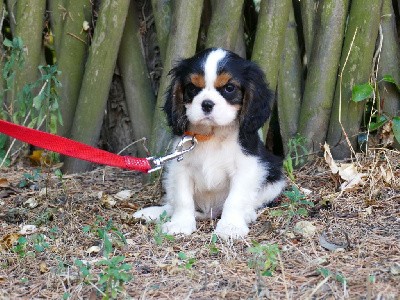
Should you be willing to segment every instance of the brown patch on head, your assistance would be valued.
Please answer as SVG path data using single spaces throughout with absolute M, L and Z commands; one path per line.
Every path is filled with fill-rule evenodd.
M 214 87 L 216 88 L 220 88 L 224 86 L 232 79 L 232 75 L 228 73 L 222 73 L 218 75 L 214 83 Z
M 190 78 L 191 82 L 197 87 L 200 88 L 204 88 L 205 86 L 205 79 L 203 75 L 197 74 L 192 74 Z

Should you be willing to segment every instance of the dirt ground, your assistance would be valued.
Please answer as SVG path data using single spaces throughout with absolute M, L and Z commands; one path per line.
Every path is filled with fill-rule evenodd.
M 275 206 L 262 211 L 256 223 L 252 224 L 248 238 L 235 241 L 222 241 L 212 234 L 217 221 L 198 221 L 198 230 L 190 236 L 172 238 L 159 231 L 160 224 L 144 224 L 132 218 L 132 213 L 141 207 L 160 202 L 161 192 L 159 183 L 143 185 L 141 176 L 135 173 L 106 167 L 83 174 L 57 177 L 54 170 L 40 168 L 35 176 L 35 168 L 22 163 L 0 171 L 0 299 L 106 299 L 106 294 L 122 299 L 399 299 L 400 269 L 400 152 L 376 149 L 366 157 L 360 157 L 356 163 L 359 172 L 364 173 L 363 182 L 349 191 L 340 192 L 341 180 L 330 171 L 323 159 L 318 159 L 295 172 L 295 184 L 307 194 L 307 199 L 316 205 L 303 204 L 281 207 L 291 201 L 285 194 L 276 201 Z M 100 261 L 122 256 L 124 260 L 109 268 Z M 295 227 L 303 220 L 309 231 L 298 231 Z M 299 212 L 299 207 L 308 209 L 308 217 Z M 269 251 L 270 246 L 278 246 L 279 252 Z M 29 232 L 20 232 L 27 229 L 26 225 L 34 225 Z

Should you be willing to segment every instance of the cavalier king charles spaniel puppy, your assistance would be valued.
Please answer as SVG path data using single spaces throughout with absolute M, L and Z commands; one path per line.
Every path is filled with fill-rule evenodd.
M 268 89 L 263 73 L 255 63 L 248 61 L 229 51 L 218 48 L 211 48 L 203 51 L 191 58 L 182 60 L 170 72 L 172 81 L 168 91 L 164 108 L 168 122 L 178 142 L 183 135 L 194 135 L 199 142 L 193 151 L 186 153 L 183 160 L 169 162 L 165 173 L 164 186 L 166 193 L 164 206 L 149 207 L 136 212 L 133 216 L 150 220 L 157 220 L 164 211 L 172 218 L 163 225 L 163 230 L 170 234 L 192 234 L 196 229 L 196 219 L 221 217 L 215 229 L 216 234 L 223 238 L 237 238 L 246 236 L 249 231 L 248 225 L 257 219 L 257 209 L 265 206 L 280 194 L 285 185 L 285 180 L 281 170 L 282 164 L 281 160 L 269 153 L 260 138 L 258 132 L 270 115 L 270 103 L 274 94 Z

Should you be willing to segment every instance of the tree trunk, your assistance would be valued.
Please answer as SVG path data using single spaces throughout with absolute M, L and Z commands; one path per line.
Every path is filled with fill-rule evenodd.
M 64 23 L 73 17 L 72 15 L 68 15 L 68 11 L 70 14 L 72 10 L 76 11 L 71 3 L 76 4 L 78 3 L 78 7 L 87 6 L 89 5 L 88 1 L 60 0 L 48 0 L 48 5 L 50 17 L 50 21 L 52 33 L 54 37 L 54 48 L 58 57 L 60 49 L 61 43 L 62 38 L 63 40 L 63 29 Z
M 159 45 L 160 53 L 162 62 L 164 63 L 166 54 L 169 34 L 170 28 L 171 27 L 172 11 L 171 12 L 172 5 L 171 0 L 152 0 L 151 2 L 153 11 L 156 29 L 157 36 L 157 40 Z
M 155 113 L 153 119 L 153 123 L 151 147 L 153 156 L 166 152 L 171 136 L 162 108 L 164 104 L 164 95 L 170 81 L 167 75 L 174 64 L 180 59 L 187 58 L 195 54 L 198 34 L 203 4 L 202 0 L 189 1 L 177 0 L 174 3 L 174 12 L 167 49 L 165 62 L 163 66 L 163 71 L 157 100 Z
M 315 33 L 315 29 L 319 27 L 314 26 L 315 19 L 319 5 L 325 4 L 324 0 L 321 3 L 317 0 L 300 0 L 301 14 L 304 39 L 305 52 L 307 59 L 307 64 L 311 62 L 310 60 L 311 54 L 313 47 L 313 40 Z
M 60 104 L 60 109 L 62 116 L 64 126 L 58 126 L 58 134 L 65 136 L 69 136 L 70 134 L 75 111 L 79 96 L 84 72 L 85 60 L 87 56 L 88 46 L 88 42 L 87 33 L 82 28 L 83 22 L 91 20 L 91 6 L 88 1 L 74 0 L 70 0 L 66 9 L 65 19 L 62 34 L 58 35 L 59 52 L 57 52 L 57 60 L 60 72 L 60 78 L 62 85 L 58 90 L 61 99 Z
M 391 75 L 397 83 L 400 83 L 400 48 L 399 46 L 395 20 L 395 16 L 391 0 L 383 0 L 382 14 L 381 21 L 383 40 L 382 48 L 378 70 L 378 78 L 382 112 L 390 118 L 399 114 L 400 106 L 400 93 L 394 84 L 381 81 L 384 75 Z
M 14 92 L 10 99 L 12 101 L 17 105 L 14 109 L 18 110 L 18 105 L 15 101 L 16 97 L 27 83 L 31 83 L 37 80 L 39 75 L 38 67 L 40 64 L 42 57 L 42 37 L 44 14 L 46 6 L 46 0 L 22 0 L 17 2 L 17 25 L 15 29 L 15 36 L 21 38 L 25 47 L 25 62 L 22 70 L 17 68 L 14 87 Z
M 290 9 L 293 3 L 289 0 L 262 0 L 261 2 L 258 20 L 257 30 L 252 55 L 252 60 L 258 64 L 264 72 L 266 76 L 266 79 L 271 90 L 276 91 L 280 63 L 285 41 L 285 35 Z M 269 122 L 268 120 L 263 129 L 264 133 L 263 136 L 265 137 L 268 131 L 269 126 Z
M 15 29 L 17 22 L 16 20 L 17 16 L 17 0 L 6 0 L 8 14 L 9 14 L 10 25 L 11 33 L 14 37 L 15 35 Z
M 244 32 L 244 24 L 243 15 L 240 20 L 237 38 L 236 37 L 236 42 L 234 48 L 234 52 L 243 58 L 246 58 L 246 42 Z
M 141 49 L 141 37 L 137 12 L 134 3 L 131 3 L 128 14 L 118 56 L 118 64 L 123 82 L 128 113 L 131 121 L 132 129 L 134 133 L 134 138 L 137 139 L 144 137 L 151 138 L 152 118 L 154 113 L 155 97 L 153 93 L 147 68 Z M 144 155 L 145 153 L 139 146 L 139 155 Z
M 297 127 L 301 102 L 302 69 L 300 55 L 297 32 L 297 25 L 294 16 L 294 11 L 291 7 L 286 33 L 285 46 L 281 60 L 280 72 L 279 73 L 277 100 L 278 109 L 279 123 L 283 147 L 286 156 L 287 153 L 287 148 L 290 137 L 291 139 L 297 132 Z
M 377 38 L 381 12 L 382 0 L 370 0 L 367 6 L 363 0 L 353 0 L 351 4 L 349 20 L 340 62 L 340 69 L 339 74 L 343 73 L 342 78 L 342 82 L 338 81 L 336 87 L 327 140 L 332 147 L 331 152 L 335 159 L 342 159 L 351 156 L 351 150 L 345 139 L 341 125 L 342 124 L 345 132 L 349 138 L 352 148 L 355 149 L 357 144 L 357 137 L 365 105 L 364 101 L 360 102 L 355 102 L 351 100 L 352 88 L 357 84 L 363 84 L 368 82 L 372 68 L 371 64 Z M 339 109 L 341 109 L 341 124 L 339 121 Z
M 108 0 L 104 0 L 101 4 L 99 15 L 89 54 L 76 111 L 71 134 L 72 139 L 94 146 L 97 142 L 99 137 L 110 86 L 116 62 L 119 47 L 130 2 L 129 0 L 114 1 Z M 65 171 L 71 173 L 84 171 L 89 169 L 90 163 L 68 158 L 65 161 Z
M 341 53 L 349 1 L 347 0 L 327 0 L 319 5 L 316 20 L 316 33 L 314 39 L 314 43 L 309 64 L 303 99 L 304 99 L 301 107 L 299 125 L 299 133 L 306 138 L 307 144 L 306 146 L 309 151 L 314 151 L 320 147 L 324 142 L 326 138 L 337 78 L 338 68 Z
M 230 50 L 234 50 L 237 40 L 240 22 L 240 20 L 242 17 L 242 11 L 244 0 L 239 0 L 225 1 L 215 0 L 212 7 L 212 16 L 209 28 L 207 34 L 206 47 L 221 47 Z

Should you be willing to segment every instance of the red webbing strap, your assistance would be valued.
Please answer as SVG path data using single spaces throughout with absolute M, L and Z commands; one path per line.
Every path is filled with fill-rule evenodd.
M 128 156 L 122 156 L 89 146 L 85 144 L 52 134 L 22 126 L 2 120 L 0 120 L 0 133 L 2 133 L 29 144 L 68 156 L 95 163 L 148 173 L 147 172 L 152 168 L 149 162 L 146 158 L 139 158 Z

